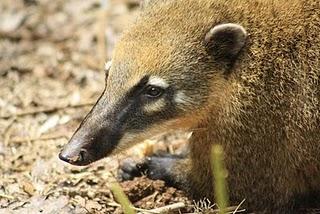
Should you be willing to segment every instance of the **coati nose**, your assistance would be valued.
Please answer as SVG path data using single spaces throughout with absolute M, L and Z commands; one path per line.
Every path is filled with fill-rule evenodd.
M 73 151 L 69 152 L 68 149 L 64 149 L 60 152 L 59 157 L 62 160 L 68 163 L 75 165 L 80 165 L 78 166 L 85 165 L 86 165 L 90 163 L 90 161 L 89 154 L 87 150 L 82 148 L 80 151 Z

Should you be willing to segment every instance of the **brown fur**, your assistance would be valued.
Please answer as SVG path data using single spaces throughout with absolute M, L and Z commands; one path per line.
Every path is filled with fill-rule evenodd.
M 210 149 L 213 144 L 221 144 L 225 150 L 229 189 L 233 203 L 238 203 L 245 198 L 248 207 L 271 213 L 286 213 L 292 204 L 292 198 L 298 195 L 320 190 L 320 120 L 319 109 L 320 85 L 319 81 L 320 69 L 320 4 L 318 0 L 242 0 L 180 0 L 172 1 L 168 0 L 156 3 L 146 8 L 134 27 L 127 32 L 117 46 L 114 57 L 114 65 L 129 62 L 134 75 L 148 71 L 171 81 L 175 75 L 190 76 L 189 97 L 198 96 L 198 102 L 205 100 L 203 106 L 198 108 L 199 120 L 194 119 L 194 114 L 189 114 L 193 119 L 192 128 L 199 131 L 194 131 L 190 144 L 191 159 L 181 161 L 176 165 L 177 177 L 196 197 L 205 197 L 213 198 L 212 184 L 209 159 Z M 212 26 L 222 23 L 236 23 L 242 25 L 248 32 L 248 39 L 244 49 L 233 66 L 227 78 L 219 73 L 224 67 L 214 63 L 213 67 L 206 61 L 209 57 L 203 46 L 204 36 Z M 211 79 L 209 92 L 204 97 L 201 84 L 203 76 Z M 188 73 L 177 73 L 182 67 L 195 73 L 199 79 Z M 203 75 L 211 69 L 217 70 L 209 76 Z
M 154 178 L 163 178 L 185 189 L 196 198 L 208 197 L 214 201 L 210 165 L 210 151 L 213 144 L 220 144 L 224 148 L 231 204 L 236 204 L 246 199 L 245 207 L 258 213 L 293 213 L 294 207 L 303 201 L 294 202 L 296 197 L 303 197 L 312 193 L 320 198 L 320 115 L 319 111 L 320 91 L 320 0 L 151 0 L 149 5 L 145 5 L 142 13 L 134 26 L 125 33 L 116 46 L 105 90 L 98 102 L 82 123 L 68 144 L 60 154 L 61 159 L 77 165 L 85 165 L 128 147 L 141 140 L 169 129 L 184 129 L 193 131 L 190 143 L 190 157 L 186 159 L 155 158 L 156 164 L 149 162 Z M 160 98 L 148 96 L 149 77 L 155 77 L 168 87 L 164 88 Z M 214 34 L 217 25 L 221 27 L 223 23 L 234 23 L 236 35 L 225 40 L 221 34 Z M 232 38 L 246 39 L 234 44 Z M 246 30 L 246 35 L 242 29 L 240 25 Z

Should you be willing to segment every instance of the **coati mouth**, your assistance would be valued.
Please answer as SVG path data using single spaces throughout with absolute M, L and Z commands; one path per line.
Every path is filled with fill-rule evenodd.
M 65 148 L 63 148 L 61 152 L 59 154 L 59 159 L 73 165 L 80 166 L 85 166 L 90 164 L 103 158 L 108 156 L 112 151 L 104 151 L 104 153 L 101 149 L 100 151 L 95 151 L 92 149 L 81 148 L 81 149 L 74 148 L 70 148 L 69 144 L 67 144 Z
M 99 135 L 95 137 L 87 137 L 79 136 L 76 131 L 74 136 L 70 140 L 64 147 L 59 154 L 59 157 L 61 160 L 73 165 L 80 166 L 84 166 L 88 165 L 105 157 L 111 154 L 114 150 L 120 139 L 120 135 Z

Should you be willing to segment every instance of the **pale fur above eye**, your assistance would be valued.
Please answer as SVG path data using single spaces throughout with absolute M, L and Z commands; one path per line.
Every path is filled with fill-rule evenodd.
M 167 81 L 159 77 L 151 76 L 149 79 L 148 84 L 150 85 L 159 87 L 165 89 L 169 87 L 169 84 L 166 82 Z

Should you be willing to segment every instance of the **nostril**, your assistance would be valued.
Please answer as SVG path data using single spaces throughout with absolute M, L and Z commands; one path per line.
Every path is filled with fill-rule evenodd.
M 76 161 L 80 162 L 84 162 L 86 159 L 88 152 L 87 150 L 83 149 L 81 149 L 79 155 L 78 160 Z

